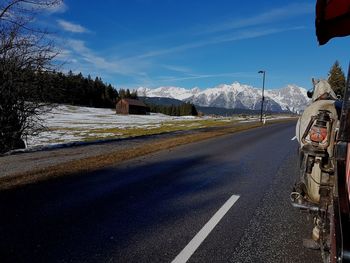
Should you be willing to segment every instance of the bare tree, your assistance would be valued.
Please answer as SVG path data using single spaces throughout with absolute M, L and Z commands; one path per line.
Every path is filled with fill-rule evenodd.
M 39 12 L 45 9 L 53 8 L 62 2 L 59 0 L 46 1 L 36 0 L 31 1 L 25 0 L 6 0 L 0 6 L 0 154 L 16 148 L 21 148 L 25 147 L 23 139 L 28 135 L 32 135 L 38 132 L 43 127 L 40 116 L 45 106 L 42 88 L 44 84 L 41 80 L 42 73 L 52 69 L 52 60 L 57 54 L 52 41 L 47 38 L 47 32 L 32 26 L 33 20 Z

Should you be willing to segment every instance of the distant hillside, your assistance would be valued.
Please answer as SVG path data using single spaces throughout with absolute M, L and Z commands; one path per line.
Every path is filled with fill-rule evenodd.
M 213 115 L 226 116 L 230 116 L 236 114 L 247 114 L 251 115 L 260 114 L 260 111 L 258 110 L 240 109 L 229 109 L 217 107 L 210 107 L 196 106 L 197 110 L 200 112 L 201 112 L 206 115 Z
M 260 114 L 260 110 L 239 109 L 230 109 L 218 107 L 208 107 L 200 106 L 196 105 L 197 110 L 205 114 L 206 115 L 210 115 L 229 116 L 235 114 Z M 150 104 L 166 106 L 172 106 L 170 105 L 178 106 L 184 103 L 183 101 L 177 99 L 161 97 L 139 97 L 139 99 L 143 101 L 147 104 Z
M 176 116 L 189 116 L 187 115 L 197 116 L 198 112 L 196 108 L 193 104 L 179 100 L 174 99 L 170 98 L 152 97 L 153 98 L 143 97 L 139 97 L 139 99 L 143 101 L 145 104 L 149 106 L 150 110 L 150 112 L 157 113 L 162 113 L 167 115 Z
M 145 103 L 148 104 L 160 105 L 167 106 L 175 105 L 173 106 L 178 106 L 184 103 L 183 101 L 177 99 L 161 97 L 140 97 L 139 95 L 139 100 L 141 100 Z

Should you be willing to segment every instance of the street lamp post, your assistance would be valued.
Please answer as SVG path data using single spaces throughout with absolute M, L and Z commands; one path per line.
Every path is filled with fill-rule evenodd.
M 260 120 L 262 123 L 263 111 L 264 98 L 264 94 L 265 78 L 265 70 L 261 70 L 257 73 L 262 74 L 263 74 L 263 82 L 262 93 L 261 108 Z

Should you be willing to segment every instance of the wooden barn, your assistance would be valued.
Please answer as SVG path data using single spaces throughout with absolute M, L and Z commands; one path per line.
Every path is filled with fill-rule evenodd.
M 149 107 L 147 106 L 141 101 L 134 99 L 121 99 L 116 105 L 116 113 L 119 114 L 132 114 L 145 115 L 149 113 Z

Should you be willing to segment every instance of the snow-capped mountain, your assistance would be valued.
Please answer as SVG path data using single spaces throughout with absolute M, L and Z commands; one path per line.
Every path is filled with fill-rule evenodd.
M 283 111 L 298 112 L 303 111 L 308 104 L 309 104 L 310 100 L 307 96 L 307 90 L 303 88 L 299 87 L 295 85 L 289 85 L 285 87 L 280 89 L 271 90 L 267 90 L 266 95 L 267 96 L 271 98 L 278 103 L 281 107 Z
M 223 84 L 215 87 L 202 90 L 198 88 L 191 89 L 187 89 L 179 87 L 160 87 L 155 89 L 143 88 L 139 88 L 137 91 L 139 96 L 150 97 L 160 97 L 173 98 L 192 103 L 199 106 L 216 107 L 232 109 L 235 108 L 244 109 L 259 110 L 261 106 L 261 90 L 248 85 L 241 84 L 235 81 L 232 85 Z M 306 94 L 306 90 L 295 85 L 289 85 L 283 88 L 271 90 L 265 90 L 264 98 L 265 96 L 264 110 L 279 112 L 285 111 L 292 112 L 302 112 L 307 105 L 309 101 Z
M 146 97 L 159 97 L 172 98 L 180 100 L 184 100 L 200 92 L 200 88 L 187 89 L 179 87 L 174 87 L 170 86 L 168 87 L 161 87 L 153 89 L 141 87 L 137 89 L 137 92 L 139 96 Z

